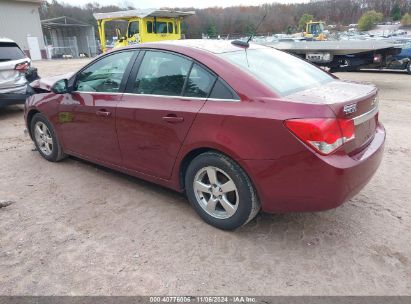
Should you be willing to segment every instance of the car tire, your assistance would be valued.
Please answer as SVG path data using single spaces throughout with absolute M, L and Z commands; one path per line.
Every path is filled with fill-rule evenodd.
M 30 123 L 30 127 L 32 138 L 37 149 L 41 156 L 47 160 L 53 162 L 57 162 L 65 158 L 66 156 L 63 151 L 56 133 L 52 125 L 44 115 L 40 113 L 36 113 L 33 117 Z
M 411 62 L 409 62 L 407 66 L 407 72 L 410 76 L 411 74 Z
M 204 221 L 213 226 L 225 230 L 233 230 L 244 225 L 253 219 L 258 213 L 260 209 L 260 204 L 254 187 L 250 179 L 243 169 L 234 161 L 228 157 L 219 153 L 213 152 L 206 152 L 194 158 L 189 165 L 186 171 L 185 178 L 185 188 L 188 199 L 198 214 Z

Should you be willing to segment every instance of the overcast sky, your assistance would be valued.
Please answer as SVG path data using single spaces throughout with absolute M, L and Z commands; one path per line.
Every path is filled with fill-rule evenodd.
M 127 7 L 127 5 L 133 6 L 137 8 L 149 8 L 172 7 L 192 7 L 201 8 L 217 6 L 224 7 L 238 5 L 260 5 L 260 4 L 277 2 L 286 3 L 292 3 L 309 2 L 309 0 L 241 0 L 172 0 L 174 1 L 166 0 L 100 0 L 57 0 L 60 2 L 68 3 L 68 4 L 81 6 L 89 2 L 96 2 L 103 6 L 112 4 L 114 5 L 118 5 L 122 7 Z

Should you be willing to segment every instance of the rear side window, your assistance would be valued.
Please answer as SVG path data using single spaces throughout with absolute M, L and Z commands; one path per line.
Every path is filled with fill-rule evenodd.
M 204 97 L 204 98 L 208 96 L 213 85 L 215 81 L 216 77 L 197 64 L 194 64 L 191 70 L 190 75 L 188 81 L 186 85 L 185 92 L 184 96 L 195 97 Z
M 181 96 L 184 84 L 191 66 L 192 61 L 186 58 L 176 55 L 168 53 L 156 51 L 147 51 L 143 59 L 132 89 L 133 93 L 142 94 L 158 95 Z
M 209 97 L 209 98 L 213 99 L 225 99 L 236 100 L 240 100 L 239 96 L 222 80 L 218 79 L 215 84 Z
M 2 62 L 22 59 L 26 57 L 22 50 L 14 43 L 0 43 L 0 62 Z

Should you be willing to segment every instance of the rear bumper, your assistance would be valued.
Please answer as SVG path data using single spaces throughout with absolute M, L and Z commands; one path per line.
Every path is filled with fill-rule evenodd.
M 352 157 L 341 153 L 325 157 L 317 155 L 307 149 L 307 151 L 275 160 L 251 160 L 245 161 L 245 165 L 255 184 L 262 206 L 263 211 L 273 213 L 316 211 L 331 209 L 337 207 L 357 194 L 369 182 L 381 163 L 385 142 L 385 131 L 383 126 L 379 124 L 374 138 L 367 148 L 360 153 Z
M 9 106 L 7 105 L 16 104 L 24 104 L 26 99 L 27 94 L 26 93 L 27 86 L 25 84 L 24 86 L 13 89 L 1 90 L 0 88 L 0 107 Z

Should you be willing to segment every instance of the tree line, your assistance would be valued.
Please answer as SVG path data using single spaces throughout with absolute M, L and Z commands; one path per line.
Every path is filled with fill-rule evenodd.
M 304 14 L 312 15 L 314 19 L 324 21 L 328 24 L 345 25 L 357 23 L 363 14 L 373 10 L 386 20 L 399 20 L 407 13 L 411 13 L 411 0 L 325 0 L 307 3 L 285 4 L 275 3 L 258 6 L 236 6 L 224 8 L 214 7 L 203 9 L 189 8 L 169 8 L 181 10 L 194 10 L 196 14 L 185 19 L 183 26 L 183 32 L 187 38 L 201 38 L 202 34 L 214 36 L 257 34 L 288 33 L 300 31 L 299 22 Z M 63 16 L 67 16 L 92 25 L 97 29 L 93 13 L 100 12 L 107 12 L 137 8 L 139 7 L 119 7 L 114 5 L 102 6 L 95 2 L 79 7 L 53 0 L 52 2 L 44 2 L 40 10 L 41 19 L 46 19 Z M 255 26 L 260 23 L 264 15 L 267 15 L 258 30 Z

